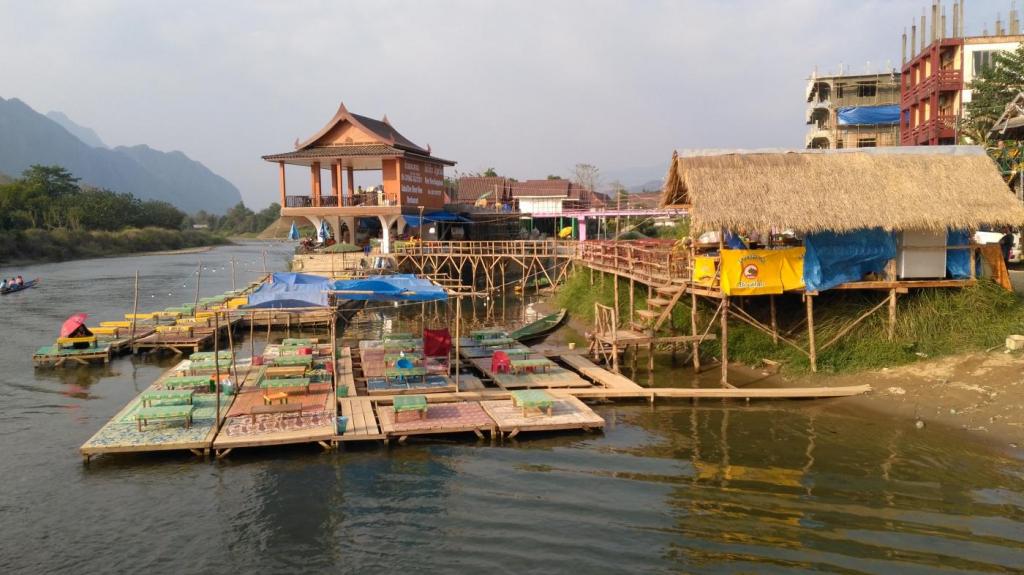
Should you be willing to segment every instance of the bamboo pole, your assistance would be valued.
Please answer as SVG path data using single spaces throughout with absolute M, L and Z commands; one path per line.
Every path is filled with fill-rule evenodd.
M 456 295 L 456 302 L 455 343 L 455 372 L 456 394 L 458 394 L 460 389 L 461 355 L 460 356 L 461 344 L 461 296 Z
M 263 269 L 263 273 L 266 274 L 268 273 L 267 260 L 267 253 L 266 249 L 262 250 Z
M 215 418 L 217 432 L 219 432 L 221 427 L 221 412 L 220 408 L 221 400 L 221 385 L 219 363 L 219 312 L 215 311 L 214 316 L 215 329 L 214 334 L 214 350 L 215 386 L 216 399 Z
M 250 331 L 250 357 L 255 357 L 255 340 L 254 336 L 255 324 L 255 311 L 249 315 Z
M 196 282 L 195 291 L 193 312 L 193 316 L 195 316 L 198 310 L 198 306 L 200 287 L 201 274 L 202 264 L 201 265 L 201 258 L 197 267 Z
M 134 342 L 136 331 L 136 327 L 138 308 L 139 284 L 139 273 L 136 269 L 134 279 L 134 288 L 133 309 L 129 342 Z
M 235 259 L 233 256 L 231 259 L 231 273 L 232 291 L 236 291 L 236 272 Z
M 225 311 L 225 317 L 227 324 L 227 330 L 229 349 L 231 352 L 231 362 L 229 366 L 231 376 L 233 379 L 236 389 L 240 382 L 237 373 L 237 369 L 234 357 L 233 326 L 232 326 L 229 312 Z M 219 312 L 215 312 L 215 316 L 219 315 Z M 215 355 L 215 364 L 217 359 Z
M 634 280 L 632 276 L 630 276 L 629 283 L 629 316 L 631 327 L 635 320 L 634 317 Z
M 817 372 L 817 360 L 815 340 L 815 334 L 813 312 L 813 295 L 805 294 L 809 344 L 808 355 L 812 372 Z
M 888 328 L 887 339 L 890 341 L 894 340 L 897 306 L 897 293 L 895 289 L 891 289 L 889 297 L 888 318 Z
M 721 387 L 728 387 L 728 316 L 730 305 L 730 300 L 728 295 L 723 295 L 720 322 L 721 320 L 721 376 L 720 381 Z

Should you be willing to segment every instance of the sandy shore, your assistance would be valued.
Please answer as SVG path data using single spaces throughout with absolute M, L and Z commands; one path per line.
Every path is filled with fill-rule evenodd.
M 191 248 L 185 248 L 177 250 L 152 251 L 148 252 L 142 252 L 126 254 L 121 254 L 112 257 L 117 257 L 129 255 L 133 256 L 137 255 L 146 256 L 153 256 L 174 255 L 189 254 L 204 253 L 210 251 L 216 246 L 203 246 Z

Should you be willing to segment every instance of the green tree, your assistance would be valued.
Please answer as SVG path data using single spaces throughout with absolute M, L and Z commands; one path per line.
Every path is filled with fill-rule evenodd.
M 498 175 L 496 171 L 493 167 L 488 167 L 483 173 L 483 177 L 498 177 Z
M 969 86 L 971 90 L 971 101 L 965 106 L 965 116 L 961 124 L 960 134 L 970 142 L 985 145 L 988 140 L 988 134 L 995 122 L 1003 113 L 1006 107 L 1015 96 L 1024 90 L 1024 42 L 1014 51 L 997 52 L 994 56 L 993 63 L 979 72 Z

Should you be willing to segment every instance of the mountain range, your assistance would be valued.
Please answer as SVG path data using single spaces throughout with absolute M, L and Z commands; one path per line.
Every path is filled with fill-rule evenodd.
M 241 193 L 232 183 L 179 151 L 163 152 L 144 145 L 108 148 L 92 129 L 78 125 L 61 112 L 39 113 L 17 98 L 0 99 L 0 172 L 16 177 L 33 164 L 60 165 L 81 179 L 82 183 L 119 192 L 128 192 L 142 199 L 153 199 L 166 201 L 187 212 L 193 213 L 202 210 L 212 213 L 223 213 L 241 201 Z

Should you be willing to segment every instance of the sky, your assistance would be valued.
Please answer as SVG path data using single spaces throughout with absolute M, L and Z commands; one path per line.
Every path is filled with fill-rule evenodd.
M 324 126 L 342 101 L 351 112 L 379 118 L 386 114 L 394 127 L 416 143 L 459 163 L 448 175 L 494 169 L 519 180 L 569 174 L 576 163 L 596 164 L 606 183 L 617 178 L 631 185 L 666 172 L 673 148 L 803 147 L 806 81 L 810 73 L 881 71 L 899 65 L 902 35 L 930 0 L 618 1 L 447 0 L 429 1 L 191 1 L 98 0 L 55 2 L 0 1 L 0 98 L 18 97 L 41 113 L 59 109 L 79 124 L 93 128 L 108 145 L 146 144 L 161 150 L 180 150 L 235 183 L 248 206 L 259 209 L 278 199 L 277 168 L 259 156 L 288 151 Z M 966 7 L 967 34 L 977 33 L 1007 11 L 1010 1 L 971 0 Z M 292 166 L 288 182 L 293 190 L 308 187 L 308 171 Z

